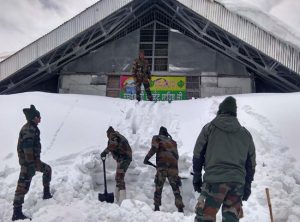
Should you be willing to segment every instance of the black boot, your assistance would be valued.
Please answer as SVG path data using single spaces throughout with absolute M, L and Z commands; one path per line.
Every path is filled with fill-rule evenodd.
M 153 205 L 155 206 L 154 211 L 160 211 L 159 206 L 160 205 Z
M 179 209 L 178 207 L 178 212 L 184 213 L 184 211 L 182 207 L 180 207 Z
M 32 219 L 26 216 L 22 213 L 22 206 L 18 207 L 14 207 L 13 212 L 12 221 L 19 220 L 30 219 L 30 220 Z
M 48 187 L 44 187 L 44 190 L 43 199 L 48 199 L 52 198 L 52 194 L 51 196 L 49 185 Z

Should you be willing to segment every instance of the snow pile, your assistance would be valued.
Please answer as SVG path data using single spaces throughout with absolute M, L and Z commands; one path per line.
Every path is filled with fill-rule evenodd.
M 30 190 L 26 197 L 23 207 L 25 213 L 33 217 L 33 221 L 131 221 L 193 221 L 194 209 L 198 195 L 193 192 L 191 172 L 193 146 L 202 127 L 215 116 L 219 104 L 225 97 L 220 97 L 174 102 L 139 102 L 95 96 L 49 94 L 43 93 L 26 93 L 14 95 L 0 96 L 0 130 L 1 134 L 0 165 L 0 221 L 9 221 L 12 213 L 12 203 L 19 172 L 16 150 L 18 133 L 25 120 L 22 109 L 34 103 L 40 111 L 42 118 L 41 124 L 42 160 L 50 164 L 53 170 L 53 178 L 50 191 L 54 194 L 53 200 L 42 200 L 42 176 L 39 172 L 33 179 Z M 300 221 L 300 174 L 297 158 L 300 154 L 298 150 L 300 121 L 297 117 L 300 107 L 295 101 L 299 101 L 300 93 L 293 94 L 256 94 L 236 96 L 238 104 L 238 116 L 242 125 L 248 128 L 252 134 L 257 148 L 257 169 L 251 197 L 248 202 L 244 202 L 245 222 L 262 221 L 269 221 L 267 204 L 264 189 L 270 187 L 275 220 L 293 222 Z M 143 164 L 143 160 L 150 147 L 152 136 L 157 134 L 161 125 L 165 125 L 178 144 L 180 156 L 179 166 L 183 184 L 182 191 L 183 201 L 186 206 L 184 215 L 176 212 L 173 193 L 167 182 L 163 191 L 161 212 L 153 212 L 153 198 L 155 169 Z M 110 125 L 127 137 L 133 150 L 133 161 L 125 177 L 128 199 L 122 205 L 102 203 L 97 200 L 98 192 L 103 193 L 103 173 L 100 153 L 107 145 L 106 130 Z M 114 192 L 115 161 L 109 156 L 107 166 L 108 192 Z M 281 100 L 283 105 L 278 105 Z
M 266 31 L 286 42 L 288 42 L 300 48 L 300 7 L 300 2 L 293 0 L 227 0 L 215 0 L 223 5 L 232 12 L 237 14 L 243 17 L 257 25 Z
M 13 54 L 13 52 L 4 52 L 0 53 L 0 62 L 4 60 Z

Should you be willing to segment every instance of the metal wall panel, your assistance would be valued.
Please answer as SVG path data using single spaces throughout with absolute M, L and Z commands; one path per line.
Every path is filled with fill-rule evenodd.
M 182 4 L 214 23 L 225 30 L 241 39 L 250 45 L 256 48 L 265 54 L 275 59 L 279 62 L 295 72 L 300 73 L 299 56 L 300 49 L 295 46 L 288 45 L 288 44 L 276 38 L 269 33 L 261 29 L 252 23 L 248 21 L 240 16 L 234 14 L 218 3 L 205 0 L 177 0 Z
M 21 51 L 20 50 L 18 55 L 19 59 L 18 67 L 23 67 L 29 63 L 35 60 L 37 56 L 37 51 L 35 46 L 34 48 L 34 44 L 33 46 L 24 48 Z
M 78 34 L 95 24 L 114 12 L 118 10 L 127 4 L 134 0 L 101 0 L 95 4 L 76 16 L 49 33 L 39 39 L 16 53 L 4 61 L 0 62 L 0 81 L 1 81 L 9 76 L 32 62 L 42 56 L 45 55 L 67 41 L 74 37 Z

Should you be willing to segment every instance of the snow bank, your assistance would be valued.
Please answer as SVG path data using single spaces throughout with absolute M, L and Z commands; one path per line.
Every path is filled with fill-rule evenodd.
M 194 209 L 198 195 L 192 191 L 192 178 L 189 174 L 192 164 L 192 152 L 195 141 L 203 125 L 214 118 L 220 103 L 225 97 L 216 97 L 184 101 L 166 102 L 139 102 L 94 96 L 49 94 L 43 93 L 25 93 L 13 95 L 0 96 L 0 130 L 1 134 L 0 165 L 0 221 L 9 221 L 12 213 L 12 203 L 19 171 L 16 150 L 18 133 L 25 120 L 22 109 L 34 103 L 41 113 L 42 121 L 40 125 L 42 148 L 42 160 L 50 164 L 53 170 L 53 180 L 50 187 L 55 198 L 48 200 L 42 200 L 42 177 L 40 173 L 35 176 L 23 207 L 26 214 L 32 216 L 34 221 L 182 221 L 193 221 Z M 264 189 L 269 186 L 276 221 L 284 221 L 295 222 L 300 220 L 300 173 L 297 159 L 300 154 L 298 150 L 300 121 L 297 117 L 300 107 L 297 103 L 300 93 L 292 94 L 263 94 L 237 95 L 238 109 L 238 117 L 241 123 L 249 129 L 253 136 L 257 150 L 257 171 L 253 185 L 252 195 L 248 202 L 244 202 L 245 222 L 262 221 L 269 221 L 268 211 Z M 161 125 L 166 126 L 173 137 L 177 142 L 180 155 L 180 176 L 184 177 L 182 190 L 183 200 L 186 206 L 184 215 L 177 213 L 174 203 L 174 198 L 170 185 L 166 183 L 163 192 L 161 212 L 152 212 L 155 169 L 142 163 L 150 145 L 152 136 L 157 133 Z M 103 172 L 99 154 L 107 145 L 106 130 L 110 125 L 127 137 L 133 149 L 133 161 L 126 175 L 127 193 L 128 199 L 121 205 L 102 203 L 97 200 L 98 192 L 103 193 Z M 108 192 L 114 192 L 115 162 L 110 155 L 107 161 Z
M 299 27 L 300 23 L 300 2 L 293 0 L 227 0 L 215 0 L 223 5 L 229 10 L 236 14 L 241 16 L 252 22 L 266 31 L 279 38 L 282 40 L 300 48 L 300 31 Z

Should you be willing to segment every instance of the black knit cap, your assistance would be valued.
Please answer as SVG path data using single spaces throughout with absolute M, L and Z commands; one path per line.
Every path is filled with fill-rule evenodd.
M 107 134 L 113 133 L 111 132 L 115 132 L 114 128 L 111 126 L 110 125 L 107 131 L 106 130 Z
M 36 109 L 34 105 L 31 105 L 30 108 L 25 108 L 23 109 L 23 113 L 24 113 L 27 120 L 27 121 L 31 121 L 32 120 L 36 117 L 40 118 L 40 112 Z
M 167 135 L 169 135 L 167 129 L 165 127 L 161 126 L 159 131 L 159 135 L 169 136 Z
M 237 114 L 237 110 L 236 99 L 234 97 L 230 96 L 229 96 L 227 97 L 226 97 L 222 103 L 220 103 L 219 107 L 218 114 L 230 114 L 236 116 Z

